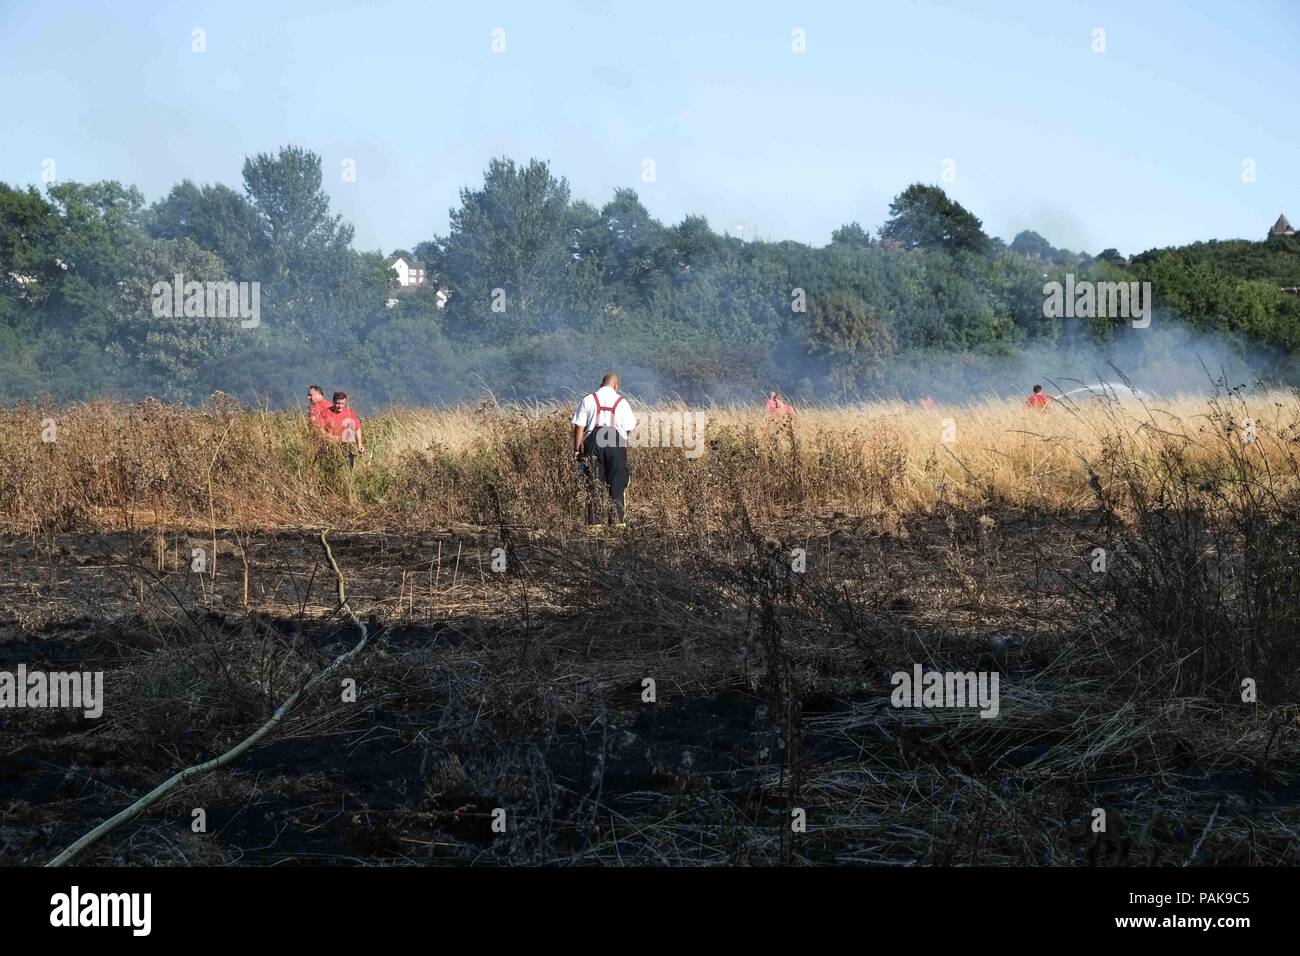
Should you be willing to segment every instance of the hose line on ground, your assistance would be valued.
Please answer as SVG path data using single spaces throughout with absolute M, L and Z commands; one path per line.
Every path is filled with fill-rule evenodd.
M 336 576 L 339 606 L 361 633 L 358 643 L 309 680 L 280 705 L 269 719 L 254 732 L 229 750 L 212 760 L 181 770 L 134 803 L 87 833 L 46 864 L 51 867 L 61 866 L 71 861 L 84 850 L 139 814 L 190 779 L 233 762 L 273 731 L 301 699 L 363 649 L 368 641 L 368 627 L 354 614 L 347 601 L 344 578 L 336 562 L 327 540 L 328 529 L 319 534 L 328 561 Z

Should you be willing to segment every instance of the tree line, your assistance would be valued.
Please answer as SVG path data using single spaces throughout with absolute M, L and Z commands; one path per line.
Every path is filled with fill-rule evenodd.
M 408 294 L 395 295 L 389 253 L 355 250 L 353 228 L 330 210 L 318 155 L 292 145 L 245 160 L 242 189 L 183 181 L 150 205 L 137 188 L 113 181 L 20 188 L 0 183 L 0 399 L 121 397 L 200 402 L 218 390 L 245 401 L 296 403 L 309 381 L 346 389 L 369 407 L 461 400 L 490 390 L 500 398 L 546 399 L 584 388 L 606 367 L 618 367 L 627 386 L 648 399 L 677 395 L 693 401 L 744 399 L 771 387 L 795 397 L 828 401 L 999 384 L 998 363 L 1032 349 L 1067 354 L 1133 336 L 1124 317 L 1045 317 L 1044 284 L 1067 274 L 1098 282 L 1152 282 L 1157 320 L 1219 335 L 1244 351 L 1262 345 L 1287 358 L 1300 346 L 1300 298 L 1281 289 L 1300 286 L 1300 238 L 1198 243 L 1125 257 L 1110 248 L 1094 256 L 1056 248 L 1035 232 L 1023 231 L 1008 244 L 986 234 L 979 218 L 932 185 L 913 184 L 898 195 L 874 235 L 855 221 L 836 229 L 828 245 L 742 240 L 714 231 L 700 215 L 667 225 L 652 218 L 633 189 L 620 189 L 601 207 L 573 197 L 568 183 L 542 161 L 492 160 L 480 184 L 462 189 L 445 236 L 431 236 L 409 251 L 424 264 L 430 281 Z M 177 277 L 196 283 L 258 282 L 261 320 L 251 327 L 230 316 L 159 314 L 157 288 Z

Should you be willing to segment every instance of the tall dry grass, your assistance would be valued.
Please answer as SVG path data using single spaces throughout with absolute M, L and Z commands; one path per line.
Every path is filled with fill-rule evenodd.
M 351 469 L 337 447 L 315 438 L 298 413 L 248 409 L 220 397 L 204 409 L 191 410 L 149 402 L 134 406 L 96 403 L 58 408 L 20 406 L 0 412 L 0 523 L 12 531 L 95 529 L 149 525 L 281 526 L 311 524 L 413 530 L 458 522 L 496 524 L 501 518 L 539 528 L 567 527 L 580 521 L 583 493 L 573 467 L 568 409 L 544 406 L 398 410 L 366 422 L 367 454 Z M 797 418 L 774 421 L 757 409 L 707 409 L 704 454 L 690 458 L 681 447 L 632 449 L 631 518 L 672 528 L 713 528 L 741 502 L 759 519 L 827 514 L 890 515 L 952 507 L 1029 507 L 1062 510 L 1096 507 L 1098 490 L 1121 496 L 1121 511 L 1179 472 L 1227 489 L 1289 498 L 1300 480 L 1300 401 L 1293 392 L 1178 397 L 1117 406 L 1092 402 L 1034 411 L 1002 400 L 927 409 L 896 402 L 803 411 Z M 658 407 L 657 414 L 691 413 L 685 407 Z

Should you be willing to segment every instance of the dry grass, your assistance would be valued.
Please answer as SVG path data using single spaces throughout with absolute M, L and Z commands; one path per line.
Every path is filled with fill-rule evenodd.
M 568 454 L 568 410 L 551 407 L 490 407 L 395 411 L 367 423 L 368 455 L 351 472 L 336 448 L 315 439 L 294 413 L 247 410 L 220 399 L 199 412 L 147 402 L 138 406 L 85 405 L 58 409 L 15 408 L 0 414 L 6 445 L 0 464 L 0 524 L 14 531 L 123 528 L 146 526 L 292 527 L 310 524 L 409 530 L 497 522 L 499 501 L 515 521 L 537 528 L 572 528 L 580 514 L 579 488 Z M 1093 506 L 1097 489 L 1130 485 L 1135 474 L 1152 488 L 1162 480 L 1171 458 L 1211 479 L 1226 469 L 1243 480 L 1265 482 L 1272 493 L 1290 494 L 1300 478 L 1300 399 L 1288 391 L 1251 396 L 1177 397 L 1127 405 L 1059 405 L 1042 414 L 1002 400 L 928 409 L 896 403 L 805 410 L 797 419 L 778 422 L 753 409 L 706 410 L 706 453 L 692 459 L 679 448 L 637 448 L 632 451 L 631 514 L 666 529 L 717 528 L 738 499 L 760 520 L 838 511 L 867 517 L 930 512 L 941 507 L 1031 507 L 1064 511 Z M 58 440 L 42 442 L 42 421 L 55 421 Z M 641 414 L 694 414 L 683 407 L 659 407 Z

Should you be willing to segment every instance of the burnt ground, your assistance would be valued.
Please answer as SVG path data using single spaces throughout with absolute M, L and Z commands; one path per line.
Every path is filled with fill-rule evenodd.
M 1089 515 L 955 512 L 887 521 L 832 515 L 780 529 L 775 559 L 745 531 L 667 537 L 651 529 L 559 536 L 523 529 L 454 528 L 438 534 L 330 534 L 351 606 L 370 627 L 370 642 L 331 682 L 309 695 L 275 733 L 231 765 L 188 784 L 87 851 L 81 862 L 103 864 L 989 864 L 1300 863 L 1300 725 L 1294 705 L 1174 693 L 1135 635 L 1113 630 L 1088 564 L 1100 527 Z M 220 754 L 258 727 L 306 678 L 356 642 L 357 630 L 337 609 L 334 577 L 311 530 L 217 531 L 195 531 L 0 537 L 0 670 L 104 671 L 105 713 L 95 720 L 67 710 L 0 710 L 0 864 L 40 864 L 177 770 Z M 985 720 L 972 711 L 892 708 L 889 675 L 921 662 L 928 669 L 998 671 L 1000 715 Z M 794 575 L 786 562 L 793 547 L 806 551 L 806 570 Z M 206 550 L 207 572 L 190 570 L 193 548 Z M 806 831 L 792 831 L 793 808 L 803 809 Z M 206 816 L 205 833 L 192 828 L 196 809 Z

